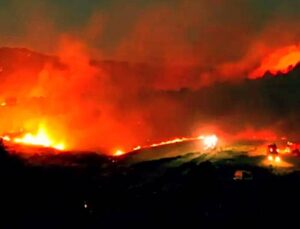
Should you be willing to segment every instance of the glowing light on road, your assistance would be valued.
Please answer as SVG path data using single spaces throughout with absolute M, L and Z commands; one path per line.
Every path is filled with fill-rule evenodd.
M 281 158 L 278 156 L 273 157 L 272 155 L 268 155 L 267 159 L 270 161 L 273 161 L 277 163 L 281 162 Z
M 271 155 L 269 155 L 268 158 L 269 161 L 273 161 L 273 156 Z

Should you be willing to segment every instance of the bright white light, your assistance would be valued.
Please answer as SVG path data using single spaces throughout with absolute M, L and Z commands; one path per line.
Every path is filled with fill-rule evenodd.
M 218 141 L 218 137 L 215 135 L 209 135 L 207 136 L 199 136 L 198 139 L 202 140 L 204 147 L 205 150 L 214 149 L 216 146 Z

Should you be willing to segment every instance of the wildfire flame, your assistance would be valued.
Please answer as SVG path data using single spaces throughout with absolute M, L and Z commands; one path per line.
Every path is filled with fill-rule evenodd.
M 201 140 L 204 146 L 204 149 L 207 150 L 212 149 L 216 147 L 218 141 L 218 137 L 215 135 L 201 135 L 197 137 L 187 137 L 175 138 L 170 140 L 164 141 L 158 143 L 154 143 L 150 145 L 142 146 L 138 146 L 133 149 L 134 151 L 142 149 L 157 147 L 177 143 L 190 141 Z
M 147 147 L 142 147 L 145 148 L 157 147 L 160 146 L 167 145 L 176 143 L 183 142 L 190 140 L 192 140 L 192 138 L 188 138 L 184 137 L 182 138 L 176 138 L 171 140 L 163 141 L 158 143 L 154 143 L 149 146 L 150 147 L 145 146 Z
M 201 135 L 197 137 L 187 137 L 175 138 L 170 140 L 164 141 L 158 143 L 154 143 L 149 145 L 141 146 L 140 145 L 133 148 L 132 150 L 135 151 L 139 151 L 137 150 L 152 148 L 166 145 L 170 145 L 175 143 L 186 142 L 190 141 L 201 140 L 202 141 L 204 150 L 208 150 L 213 149 L 216 147 L 218 141 L 218 137 L 215 135 L 211 135 L 203 136 L 205 135 Z M 122 151 L 124 150 L 117 149 L 112 155 L 116 157 L 121 156 L 127 153 L 128 152 Z
M 117 149 L 113 155 L 113 156 L 117 156 L 115 157 L 120 156 L 121 156 L 125 154 L 126 153 L 122 150 L 118 149 L 118 151 Z
M 279 72 L 283 73 L 287 73 L 297 65 L 300 61 L 300 45 L 296 45 L 292 46 L 289 46 L 279 49 L 272 53 L 264 59 L 259 67 L 249 75 L 252 78 L 256 78 L 262 76 L 268 71 L 272 73 L 274 75 L 278 73 Z
M 3 140 L 19 144 L 32 145 L 38 146 L 47 147 L 53 148 L 59 150 L 64 150 L 65 148 L 65 144 L 61 142 L 59 143 L 53 140 L 50 136 L 46 128 L 40 126 L 36 134 L 29 133 L 25 133 L 23 136 L 19 137 L 11 138 L 10 136 L 6 135 L 2 137 Z

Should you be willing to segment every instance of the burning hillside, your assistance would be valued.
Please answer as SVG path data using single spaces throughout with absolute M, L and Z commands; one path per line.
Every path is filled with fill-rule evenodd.
M 20 137 L 11 137 L 10 135 L 6 135 L 2 136 L 3 140 L 9 143 L 21 144 L 37 146 L 50 147 L 59 150 L 64 150 L 65 148 L 65 144 L 60 142 L 60 143 L 54 141 L 53 139 L 54 139 L 46 128 L 42 126 L 39 126 L 36 134 L 28 133 L 23 133 L 25 134 L 18 136 Z
M 300 45 L 292 45 L 294 46 L 289 46 L 278 49 L 273 52 L 265 58 L 263 59 L 260 67 L 253 71 L 250 75 L 251 78 L 255 78 L 263 76 L 266 72 L 268 72 L 274 75 L 281 73 L 285 74 L 292 70 L 300 61 Z
M 282 60 L 273 61 L 276 71 L 283 66 L 280 74 L 286 73 L 286 78 L 279 77 L 272 79 L 263 78 L 255 81 L 243 80 L 238 83 L 234 82 L 220 83 L 196 90 L 185 89 L 175 90 L 168 90 L 156 88 L 155 77 L 160 74 L 167 74 L 162 67 L 149 64 L 133 64 L 124 62 L 102 61 L 91 61 L 83 44 L 75 41 L 66 39 L 62 44 L 59 57 L 46 56 L 23 49 L 14 49 L 4 48 L 0 49 L 1 79 L 1 105 L 0 110 L 1 122 L 0 129 L 3 136 L 13 142 L 51 147 L 59 149 L 96 149 L 112 154 L 117 146 L 128 152 L 138 145 L 146 145 L 176 136 L 189 136 L 193 134 L 200 134 L 208 131 L 213 133 L 218 129 L 233 135 L 238 134 L 250 128 L 256 131 L 266 130 L 283 135 L 297 136 L 298 131 L 295 124 L 300 123 L 296 114 L 298 101 L 297 90 L 300 78 L 295 76 L 299 70 L 297 66 L 289 72 L 285 71 L 287 65 L 275 65 L 285 60 L 290 60 L 290 55 L 292 62 L 286 62 L 293 66 L 296 62 L 295 56 L 296 50 L 290 49 L 292 53 L 286 53 L 285 49 L 277 53 L 283 53 Z M 264 68 L 261 73 L 268 70 L 272 72 L 272 66 L 262 61 Z M 189 67 L 189 72 L 193 72 L 194 67 Z M 272 106 L 275 101 L 279 106 Z M 214 125 L 213 131 L 208 128 Z

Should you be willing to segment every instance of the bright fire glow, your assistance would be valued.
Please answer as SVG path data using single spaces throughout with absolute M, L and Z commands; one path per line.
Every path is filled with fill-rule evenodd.
M 279 49 L 272 53 L 264 59 L 259 67 L 249 75 L 251 78 L 255 78 L 263 76 L 267 71 L 271 72 L 274 75 L 278 73 L 279 72 L 286 73 L 288 72 L 296 66 L 300 61 L 300 45 L 293 45 L 295 46 L 290 46 Z
M 143 146 L 137 146 L 132 149 L 133 151 L 137 151 L 141 149 L 153 148 L 156 147 L 173 144 L 182 142 L 195 141 L 199 140 L 202 142 L 204 150 L 208 150 L 213 149 L 216 147 L 218 141 L 218 137 L 215 135 L 201 135 L 197 137 L 187 137 L 175 138 L 170 140 L 164 141 L 158 143 L 154 143 L 149 145 Z M 116 157 L 126 154 L 126 152 L 120 149 L 117 149 L 112 155 Z
M 125 152 L 124 151 L 119 149 L 118 151 L 117 149 L 113 155 L 114 156 L 121 156 L 125 154 Z
M 65 147 L 64 143 L 59 142 L 61 143 L 56 142 L 52 139 L 50 137 L 46 129 L 42 127 L 40 127 L 37 132 L 36 134 L 28 133 L 25 134 L 21 137 L 12 138 L 8 136 L 3 136 L 2 139 L 6 141 L 11 141 L 18 144 L 33 145 L 46 147 L 50 147 L 59 150 L 63 150 L 66 148 Z
M 136 146 L 136 148 L 135 146 L 133 150 L 135 151 L 141 149 L 141 146 Z
M 6 135 L 7 136 L 3 136 L 2 139 L 6 141 L 10 141 L 12 139 L 10 137 Z
M 154 143 L 149 145 L 143 146 L 138 146 L 133 149 L 134 151 L 136 150 L 150 148 L 156 147 L 173 144 L 176 143 L 192 141 L 201 140 L 202 143 L 205 150 L 214 149 L 216 146 L 218 141 L 218 137 L 215 135 L 201 135 L 197 137 L 187 137 L 175 138 L 170 140 L 164 141 L 158 143 Z
M 150 147 L 154 147 L 166 145 L 177 143 L 182 142 L 188 141 L 193 139 L 189 138 L 186 138 L 184 137 L 182 138 L 176 138 L 171 140 L 163 141 L 159 143 L 155 143 L 150 145 Z
M 268 158 L 269 161 L 273 161 L 273 156 L 271 155 L 269 155 Z
M 203 141 L 204 147 L 206 150 L 215 148 L 217 144 L 218 140 L 217 136 L 215 135 L 210 135 L 208 136 L 199 136 L 198 138 Z

